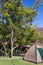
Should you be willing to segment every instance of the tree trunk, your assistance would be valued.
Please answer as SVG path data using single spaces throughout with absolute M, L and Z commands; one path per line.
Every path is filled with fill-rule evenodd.
M 6 48 L 4 45 L 5 54 L 7 58 Z
M 7 58 L 6 47 L 2 41 L 3 49 L 4 47 L 4 52 Z
M 11 29 L 11 59 L 13 56 L 13 29 Z

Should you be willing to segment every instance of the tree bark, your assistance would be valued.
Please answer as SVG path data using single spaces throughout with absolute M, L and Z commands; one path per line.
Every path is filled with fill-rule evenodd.
M 13 29 L 11 29 L 11 59 L 13 56 Z

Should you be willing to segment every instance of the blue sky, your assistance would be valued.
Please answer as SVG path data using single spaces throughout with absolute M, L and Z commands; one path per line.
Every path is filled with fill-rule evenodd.
M 43 4 L 41 4 L 38 10 L 39 14 L 38 13 L 37 20 L 36 18 L 33 22 L 33 26 L 35 24 L 37 24 L 37 27 L 43 27 Z M 24 0 L 22 1 L 24 6 L 25 7 L 33 6 L 36 0 Z
M 37 27 L 43 27 L 43 3 L 39 8 L 38 10 L 39 14 L 37 16 L 37 20 L 36 18 L 33 22 L 33 26 L 35 24 L 37 24 Z M 23 6 L 26 7 L 33 6 L 34 5 L 36 0 L 22 0 Z M 1 4 L 0 7 L 1 9 Z

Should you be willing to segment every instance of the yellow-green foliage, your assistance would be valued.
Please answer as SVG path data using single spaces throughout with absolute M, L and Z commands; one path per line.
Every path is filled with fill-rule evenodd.
M 39 40 L 39 39 L 41 35 L 40 35 L 41 34 L 36 31 L 36 29 L 33 28 L 33 27 L 31 27 L 30 22 L 32 24 L 33 20 L 34 20 L 36 15 L 37 15 L 37 11 L 35 11 L 33 7 L 26 8 L 22 5 L 22 2 L 21 2 L 22 0 L 9 0 L 9 1 L 3 2 L 3 6 L 2 6 L 2 14 L 3 14 L 4 20 L 6 19 L 6 24 L 4 25 L 3 23 L 4 26 L 2 27 L 2 31 L 4 31 L 4 34 L 2 33 L 4 38 L 4 41 L 8 40 L 9 41 L 11 38 L 10 38 L 11 37 L 11 32 L 13 28 L 13 32 L 15 33 L 13 34 L 13 38 L 15 38 L 15 37 L 17 38 L 17 43 L 18 43 L 18 46 L 24 46 L 25 44 L 30 44 L 31 45 L 31 43 L 34 43 L 35 41 Z M 3 27 L 5 27 L 5 28 L 3 28 Z M 7 23 L 9 23 L 7 24 Z M 7 25 L 5 26 L 5 25 Z M 8 26 L 6 27 L 6 26 Z M 8 37 L 6 38 L 6 37 Z M 3 21 L 2 21 L 3 22 Z M 7 29 L 8 28 L 8 29 Z M 4 29 L 5 29 L 5 30 Z M 7 29 L 7 30 L 6 30 Z M 9 31 L 10 31 L 10 32 Z

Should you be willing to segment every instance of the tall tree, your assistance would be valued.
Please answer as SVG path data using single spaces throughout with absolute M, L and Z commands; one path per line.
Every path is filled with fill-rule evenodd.
M 11 37 L 11 57 L 13 57 L 14 42 L 13 41 L 14 38 L 18 40 L 18 43 L 20 45 L 20 44 L 25 44 L 25 43 L 27 40 L 26 40 L 28 37 L 27 37 L 27 33 L 30 32 L 28 31 L 29 29 L 28 29 L 30 27 L 31 30 L 31 25 L 34 19 L 35 19 L 35 16 L 36 16 L 37 12 L 36 10 L 35 11 L 33 7 L 26 8 L 23 6 L 23 4 L 22 4 L 22 0 L 7 0 L 5 1 L 5 0 L 2 0 L 3 3 L 2 3 L 2 14 L 3 14 L 4 20 L 6 19 L 5 23 L 6 22 L 6 24 L 9 27 L 9 30 L 8 31 L 10 30 L 11 34 L 10 37 Z M 26 24 L 29 24 L 30 26 L 28 26 L 28 28 L 26 27 L 27 25 Z M 3 1 L 4 1 L 4 2 Z M 6 31 L 7 32 L 7 31 Z M 26 32 L 26 33 L 25 32 Z M 29 37 L 30 38 L 30 37 Z M 15 40 L 14 40 L 15 41 Z

